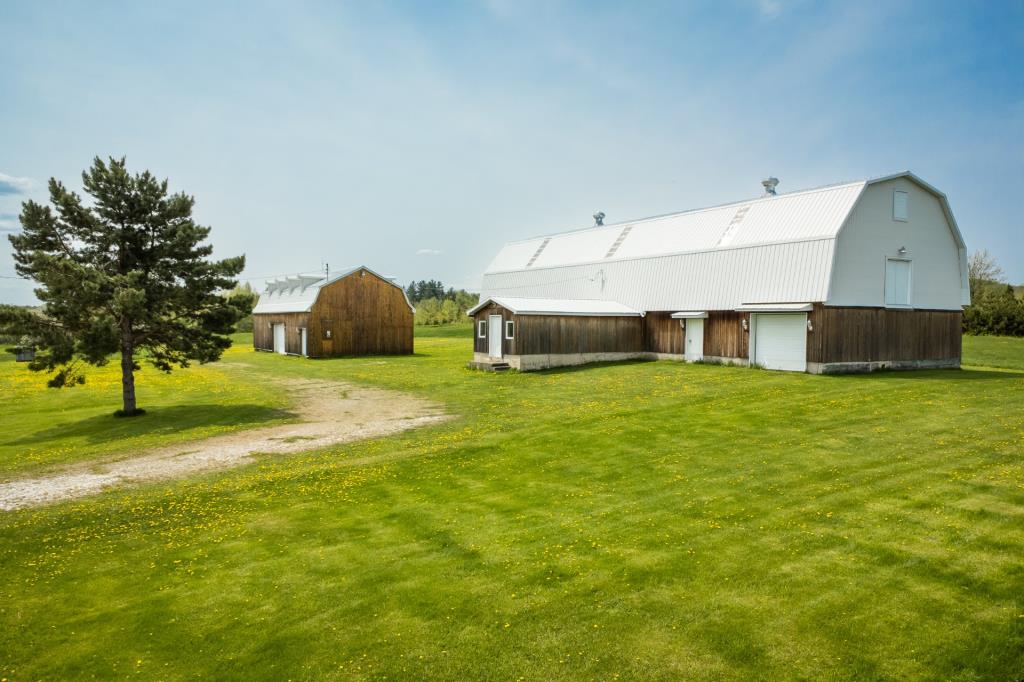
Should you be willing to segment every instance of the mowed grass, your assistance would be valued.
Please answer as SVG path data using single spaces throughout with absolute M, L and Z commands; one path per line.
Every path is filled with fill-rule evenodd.
M 998 336 L 974 336 L 964 335 L 963 340 L 963 356 L 962 361 L 964 365 L 996 367 L 1024 370 L 1024 340 L 1018 338 Z
M 188 442 L 199 438 L 287 420 L 291 417 L 281 391 L 255 381 L 237 381 L 237 362 L 192 367 L 187 370 L 165 374 L 143 363 L 143 369 L 136 373 L 136 387 L 139 404 L 151 413 L 140 419 L 114 419 L 110 415 L 121 406 L 121 372 L 116 360 L 101 368 L 86 368 L 86 384 L 68 389 L 45 389 L 46 375 L 30 372 L 10 354 L 0 352 L 0 383 L 5 407 L 0 414 L 0 480 L 40 472 L 71 462 L 131 455 L 151 446 Z M 226 360 L 248 351 L 241 345 L 230 348 Z
M 241 391 L 277 376 L 335 378 L 395 388 L 433 397 L 459 417 L 439 426 L 254 465 L 213 476 L 110 493 L 86 501 L 0 515 L 0 678 L 25 679 L 137 677 L 159 679 L 1021 679 L 1024 660 L 1024 372 L 998 368 L 824 377 L 669 362 L 616 364 L 544 373 L 493 375 L 463 369 L 471 351 L 471 329 L 418 331 L 416 356 L 315 361 L 238 351 L 224 358 Z M 1021 363 L 1024 342 L 1014 340 L 993 363 Z

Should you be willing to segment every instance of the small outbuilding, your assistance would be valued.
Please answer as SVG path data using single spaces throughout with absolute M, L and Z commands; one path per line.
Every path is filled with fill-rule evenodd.
M 319 274 L 289 276 L 269 281 L 253 312 L 253 341 L 256 350 L 318 358 L 341 356 L 411 354 L 413 350 L 414 309 L 401 286 L 363 266 L 330 276 Z
M 776 178 L 765 180 L 763 196 L 729 204 L 607 225 L 599 213 L 592 227 L 505 244 L 484 273 L 481 303 L 468 313 L 474 318 L 474 364 L 508 366 L 522 370 L 628 358 L 666 358 L 758 365 L 770 369 L 823 373 L 960 366 L 962 306 L 970 302 L 965 245 L 945 194 L 908 171 L 883 177 L 782 194 L 776 193 Z

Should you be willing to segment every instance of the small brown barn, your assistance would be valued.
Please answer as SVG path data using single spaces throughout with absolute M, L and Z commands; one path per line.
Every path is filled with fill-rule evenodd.
M 411 354 L 413 350 L 413 308 L 401 286 L 362 266 L 333 276 L 317 275 L 298 275 L 269 281 L 253 312 L 254 347 L 259 350 L 316 358 L 340 356 Z

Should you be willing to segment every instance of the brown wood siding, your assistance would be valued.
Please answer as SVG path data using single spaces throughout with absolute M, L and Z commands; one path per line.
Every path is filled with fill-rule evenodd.
M 285 339 L 286 353 L 301 354 L 301 339 L 298 329 L 309 326 L 309 313 L 279 313 L 277 314 L 261 314 L 253 315 L 253 337 L 254 349 L 273 351 L 273 335 L 272 324 L 285 324 Z
M 490 352 L 488 337 L 491 333 L 487 323 L 490 315 L 502 315 L 502 355 L 518 355 L 518 346 L 516 342 L 519 337 L 519 320 L 517 315 L 495 303 L 491 303 L 481 310 L 477 310 L 473 317 L 473 352 L 482 353 Z M 505 339 L 505 324 L 508 320 L 516 324 L 512 339 Z M 483 339 L 480 338 L 480 322 L 483 322 Z
M 413 353 L 413 314 L 401 289 L 365 270 L 359 270 L 322 288 L 310 312 L 309 353 L 313 357 L 402 354 Z M 325 333 L 331 331 L 329 339 Z
M 494 303 L 474 314 L 474 352 L 488 354 L 487 323 L 490 315 L 502 315 L 502 355 L 522 355 L 621 352 L 641 352 L 644 348 L 644 326 L 642 317 L 516 315 Z M 505 322 L 510 320 L 515 323 L 514 339 L 504 339 Z M 479 338 L 479 322 L 485 322 L 485 338 Z
M 684 351 L 684 332 L 679 320 L 671 319 L 672 312 L 649 312 L 644 318 L 645 344 L 644 350 L 648 352 L 683 355 Z
M 704 345 L 703 352 L 705 356 L 736 358 L 748 358 L 749 346 L 749 332 L 743 329 L 742 322 L 745 318 L 749 326 L 749 314 L 731 311 L 709 311 L 704 326 Z
M 816 303 L 809 317 L 814 330 L 808 334 L 808 361 L 820 363 L 959 359 L 961 355 L 962 329 L 962 313 L 958 311 L 908 310 L 877 308 L 828 307 Z

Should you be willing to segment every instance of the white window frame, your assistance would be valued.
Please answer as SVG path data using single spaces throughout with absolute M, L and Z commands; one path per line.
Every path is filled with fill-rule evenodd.
M 883 302 L 886 308 L 894 308 L 907 309 L 913 307 L 912 287 L 913 271 L 912 259 L 901 257 L 887 257 L 885 259 L 885 269 L 883 283 Z M 907 263 L 907 290 L 906 303 L 889 303 L 886 289 L 888 284 L 889 262 L 902 262 Z
M 504 338 L 507 340 L 513 340 L 514 336 L 515 322 L 512 320 L 506 320 L 504 330 Z
M 486 330 L 487 320 L 478 321 L 478 338 L 482 339 L 486 338 Z
M 894 221 L 903 222 L 909 222 L 909 192 L 903 190 L 895 189 L 893 192 L 893 198 L 892 215 Z M 902 217 L 897 214 L 897 199 L 898 195 L 903 195 L 904 199 L 904 214 Z

